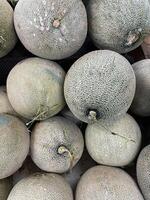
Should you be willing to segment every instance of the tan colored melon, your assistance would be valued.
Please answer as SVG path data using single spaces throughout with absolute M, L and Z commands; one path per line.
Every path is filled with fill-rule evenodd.
M 43 59 L 37 58 L 30 58 L 22 61 L 17 64 L 11 71 L 8 76 L 7 81 L 7 92 L 9 100 L 12 106 L 17 113 L 26 118 L 31 120 L 31 122 L 37 120 L 43 120 L 57 114 L 57 113 L 63 109 L 65 102 L 63 92 L 63 86 L 65 75 L 64 71 L 57 63 Z
M 15 185 L 10 194 L 7 200 L 73 200 L 73 197 L 71 188 L 69 185 L 62 176 L 55 174 L 49 173 L 37 173 L 35 174 L 23 179 Z
M 72 55 L 78 51 L 84 42 L 87 34 L 87 16 L 85 8 L 83 2 L 80 0 L 23 0 L 18 2 L 15 8 L 14 16 L 14 20 L 15 28 L 19 38 L 25 47 L 31 52 L 37 56 L 48 59 L 56 60 L 63 59 Z
M 144 200 L 142 195 L 136 184 L 132 178 L 125 172 L 122 170 L 118 168 L 102 166 L 97 166 L 88 170 L 81 178 L 78 184 L 76 192 L 76 200 L 128 200 Z
M 104 125 L 104 126 L 100 123 L 89 124 L 86 129 L 85 139 L 86 141 L 86 146 L 88 151 L 91 156 L 97 163 L 106 165 L 115 166 L 125 166 L 130 164 L 135 158 L 140 148 L 141 142 L 141 133 L 139 125 L 136 122 L 130 115 L 126 114 L 126 115 L 111 125 L 107 126 Z
M 22 165 L 29 151 L 29 133 L 26 127 L 22 121 L 15 117 L 10 115 L 4 114 L 0 114 L 0 179 L 6 178 L 7 177 L 15 173 Z
M 49 172 L 63 173 L 74 167 L 81 157 L 83 152 L 84 144 L 83 137 L 81 132 L 77 125 L 70 121 L 62 117 L 56 116 L 58 117 L 53 117 L 49 119 L 36 124 L 31 135 L 31 156 L 36 165 L 43 170 Z
M 4 86 L 0 86 L 0 113 L 5 113 L 9 114 L 16 115 L 16 113 L 12 107 L 9 101 L 7 96 L 6 87 Z

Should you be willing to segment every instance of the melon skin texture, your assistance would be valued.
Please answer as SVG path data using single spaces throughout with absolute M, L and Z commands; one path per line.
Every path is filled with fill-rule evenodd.
M 24 1 L 19 1 L 15 8 L 14 16 L 14 20 L 15 28 L 19 38 L 23 44 L 29 51 L 38 56 L 44 58 L 48 59 L 55 60 L 63 59 L 72 55 L 78 51 L 84 42 L 87 34 L 87 16 L 84 4 L 81 0 L 38 0 L 40 1 L 34 0 L 28 0 Z
M 110 49 L 120 53 L 126 53 L 135 49 L 142 44 L 144 39 L 150 32 L 150 21 L 148 20 L 150 17 L 150 6 L 148 0 L 124 0 L 120 1 L 116 0 L 103 0 L 99 1 L 97 0 L 90 0 L 87 9 L 89 25 L 89 30 L 91 37 L 98 48 Z
M 10 194 L 7 200 L 36 200 L 73 200 L 73 196 L 72 191 L 69 185 L 65 180 L 64 178 L 59 175 L 50 173 L 37 173 L 23 179 L 15 185 Z
M 0 200 L 7 200 L 7 198 L 12 188 L 12 179 L 11 178 L 7 178 L 5 179 L 1 179 L 0 182 Z
M 136 90 L 134 98 L 131 106 L 131 110 L 133 113 L 143 117 L 150 116 L 150 59 L 146 59 L 139 61 L 133 64 L 132 66 L 134 70 L 136 78 Z
M 109 126 L 104 126 L 99 123 L 89 124 L 86 129 L 86 136 L 85 134 L 86 146 L 88 151 L 91 156 L 97 163 L 106 165 L 115 166 L 121 166 L 119 167 L 125 166 L 131 163 L 135 158 L 140 148 L 141 142 L 141 132 L 139 127 L 135 120 L 129 115 L 127 113 L 125 116 L 115 122 L 113 125 Z
M 82 134 L 79 128 L 73 123 L 69 120 L 66 119 L 62 117 L 54 117 L 36 124 L 31 136 L 31 156 L 36 165 L 41 169 L 48 172 L 63 173 L 74 167 L 81 157 L 83 152 L 84 144 L 84 142 Z
M 0 86 L 0 113 L 3 113 L 13 115 L 19 118 L 24 122 L 27 123 L 28 120 L 22 117 L 15 112 L 10 103 L 7 95 L 6 87 L 4 86 Z
M 67 74 L 65 79 L 64 88 L 64 93 L 67 104 L 73 114 L 82 121 L 90 123 L 96 120 L 105 123 L 110 123 L 124 115 L 130 106 L 134 96 L 135 90 L 135 76 L 132 67 L 128 61 L 122 56 L 115 52 L 107 50 L 100 50 L 91 52 L 85 55 L 79 59 L 72 65 Z
M 138 183 L 141 190 L 144 196 L 145 200 L 150 200 L 150 195 L 149 191 L 150 185 L 150 145 L 149 145 L 145 147 L 140 153 L 138 158 L 136 167 L 137 177 Z
M 13 10 L 9 3 L 5 0 L 0 0 L 0 14 L 1 12 L 0 19 L 0 58 L 8 54 L 14 47 L 17 41 L 17 37 L 14 29 L 13 20 Z
M 29 142 L 30 144 L 29 134 L 27 129 L 23 122 L 17 118 L 13 116 L 5 114 L 0 114 L 0 161 L 0 179 L 6 178 L 7 177 L 15 173 L 22 165 L 29 151 Z
M 7 96 L 6 87 L 4 86 L 0 86 L 0 113 L 5 113 L 13 115 L 17 115 L 17 114 L 12 107 L 9 101 Z
M 37 120 L 43 120 L 52 116 L 56 114 L 64 108 L 65 102 L 63 92 L 63 87 L 65 75 L 64 71 L 57 63 L 50 61 L 38 58 L 30 58 L 22 61 L 17 64 L 11 71 L 8 76 L 7 81 L 7 91 L 9 100 L 14 110 L 22 116 L 28 119 L 31 119 L 31 122 Z
M 138 200 L 144 200 L 136 184 L 132 178 L 125 172 L 122 170 L 118 168 L 102 166 L 95 166 L 87 171 L 81 178 L 78 184 L 76 192 L 76 196 L 75 200 L 92 200 L 90 199 L 97 200 L 104 200 L 102 199 L 109 200 Z

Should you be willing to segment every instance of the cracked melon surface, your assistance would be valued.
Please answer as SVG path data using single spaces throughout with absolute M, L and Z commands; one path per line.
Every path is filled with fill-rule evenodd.
M 97 163 L 107 165 L 114 166 L 118 166 L 120 167 L 125 166 L 131 163 L 135 158 L 140 148 L 141 142 L 141 132 L 139 127 L 135 120 L 128 114 L 125 115 L 125 116 L 120 119 L 118 119 L 115 123 L 110 126 L 103 126 L 103 125 L 99 123 L 89 124 L 86 129 L 85 139 L 86 141 L 86 146 L 90 155 Z

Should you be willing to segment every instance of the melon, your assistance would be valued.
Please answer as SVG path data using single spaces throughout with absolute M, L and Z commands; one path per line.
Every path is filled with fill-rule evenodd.
M 51 61 L 39 58 L 28 58 L 18 63 L 10 72 L 7 79 L 7 92 L 9 100 L 12 106 L 17 113 L 24 117 L 28 119 L 32 122 L 36 120 L 43 120 L 55 115 L 62 110 L 65 105 L 65 102 L 63 92 L 63 86 L 64 82 L 65 74 L 64 70 L 56 63 Z
M 63 59 L 72 55 L 78 51 L 84 42 L 87 34 L 87 16 L 84 4 L 81 0 L 23 0 L 18 2 L 15 8 L 14 17 L 14 22 L 16 31 L 19 38 L 27 50 L 39 57 L 48 59 L 55 60 Z
M 125 115 L 125 116 L 117 120 L 116 122 L 109 126 L 103 126 L 103 125 L 99 123 L 89 124 L 86 129 L 85 139 L 86 141 L 86 146 L 88 151 L 91 156 L 97 163 L 106 165 L 123 167 L 124 166 L 128 165 L 134 160 L 138 153 L 141 145 L 141 132 L 139 126 L 133 118 L 128 114 Z
M 24 179 L 23 179 L 16 184 L 9 195 L 7 200 L 53 200 L 73 200 L 73 198 L 72 191 L 70 186 L 65 180 L 62 176 L 56 174 L 48 173 L 36 173 Z
M 136 200 L 144 200 L 144 199 L 141 193 L 133 179 L 125 172 L 122 170 L 118 168 L 102 166 L 95 166 L 84 173 L 79 182 L 77 187 L 76 194 L 76 200 L 104 200 Z
M 13 174 L 21 167 L 29 151 L 29 145 L 30 141 L 29 134 L 28 130 L 22 121 L 15 117 L 7 114 L 0 114 L 0 179 L 2 179 L 12 175 Z
M 103 123 L 110 123 L 124 115 L 129 108 L 133 99 L 135 92 L 135 76 L 132 67 L 128 61 L 124 57 L 117 53 L 113 51 L 107 50 L 99 50 L 88 53 L 79 59 L 72 65 L 67 74 L 65 79 L 64 88 L 64 93 L 67 104 L 72 113 L 80 120 L 88 123 L 92 123 L 96 121 L 100 121 Z
M 150 195 L 149 191 L 150 185 L 150 145 L 149 145 L 142 149 L 142 151 L 140 153 L 137 161 L 136 170 L 138 183 L 142 192 L 144 196 L 145 200 L 150 200 Z
M 87 9 L 89 26 L 89 30 L 91 37 L 98 48 L 108 49 L 113 50 L 120 53 L 126 53 L 135 49 L 142 44 L 144 39 L 150 32 L 150 7 L 149 0 L 120 0 L 122 1 L 116 0 L 90 0 Z
M 135 63 L 132 65 L 135 73 L 136 79 L 136 90 L 135 94 L 131 107 L 131 111 L 135 114 L 143 117 L 150 116 L 150 59 L 146 59 L 139 61 Z

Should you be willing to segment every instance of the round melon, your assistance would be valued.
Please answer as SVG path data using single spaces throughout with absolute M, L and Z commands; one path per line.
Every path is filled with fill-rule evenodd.
M 63 59 L 72 55 L 77 51 L 78 51 L 84 42 L 87 34 L 87 16 L 85 8 L 83 2 L 80 0 L 23 0 L 18 2 L 15 8 L 14 16 L 14 20 L 15 28 L 20 40 L 27 49 L 34 54 L 40 57 L 48 59 L 56 60 Z
M 7 200 L 73 200 L 73 196 L 72 191 L 69 185 L 65 180 L 64 178 L 59 175 L 55 174 L 41 173 L 37 173 L 23 179 L 16 184 L 12 190 Z
M 31 120 L 31 122 L 37 120 L 42 120 L 50 117 L 56 114 L 64 108 L 65 102 L 63 92 L 63 86 L 65 75 L 64 71 L 57 63 L 50 61 L 38 58 L 30 58 L 22 61 L 17 64 L 11 71 L 7 79 L 7 91 L 9 100 L 14 110 L 22 116 L 26 118 Z
M 14 47 L 17 41 L 17 39 L 14 28 L 13 21 L 13 10 L 9 3 L 5 0 L 0 0 L 0 32 L 0 58 L 8 54 Z
M 72 113 L 78 118 L 82 121 L 87 122 L 99 121 L 107 123 L 115 120 L 125 114 L 130 106 L 134 96 L 135 90 L 135 76 L 132 67 L 128 61 L 124 57 L 117 53 L 109 50 L 100 50 L 91 52 L 85 55 L 79 59 L 72 65 L 67 74 L 65 79 L 64 88 L 64 92 L 66 101 Z
M 139 61 L 135 63 L 132 65 L 135 73 L 136 79 L 136 90 L 135 94 L 131 107 L 131 111 L 135 114 L 145 117 L 146 116 L 150 116 L 150 59 L 145 59 L 140 61 Z
M 1 179 L 0 182 L 0 200 L 7 200 L 7 198 L 12 188 L 12 179 L 11 178 L 7 178 L 5 179 Z
M 7 177 L 15 173 L 22 165 L 29 151 L 29 134 L 27 129 L 23 122 L 21 121 L 17 118 L 13 116 L 5 114 L 0 114 L 0 179 L 6 178 Z
M 83 152 L 84 144 L 83 137 L 81 132 L 79 128 L 72 122 L 71 121 L 59 116 L 58 117 L 54 117 L 36 124 L 36 125 L 33 130 L 31 137 L 31 156 L 36 165 L 41 169 L 45 171 L 50 172 L 63 173 L 73 168 L 79 160 L 80 159 Z
M 140 152 L 137 162 L 136 170 L 137 174 L 138 185 L 139 183 L 140 189 L 141 189 L 144 196 L 145 200 L 150 200 L 150 194 L 149 190 L 150 186 L 150 145 L 147 146 Z
M 89 124 L 86 129 L 86 136 L 85 134 L 86 146 L 88 151 L 91 156 L 97 163 L 106 165 L 115 166 L 125 166 L 131 163 L 135 158 L 139 150 L 141 142 L 141 132 L 139 127 L 135 120 L 129 115 L 127 113 L 125 116 L 120 119 L 119 118 L 116 122 L 109 126 L 103 126 L 103 125 L 99 123 Z
M 102 166 L 97 166 L 88 170 L 81 178 L 78 184 L 76 192 L 76 200 L 127 200 L 144 200 L 136 184 L 132 178 L 125 172 L 122 170 L 118 168 Z
M 104 0 L 90 0 L 87 9 L 89 25 L 89 31 L 92 38 L 95 44 L 99 48 L 110 49 L 116 51 L 120 53 L 126 53 L 136 48 L 141 45 L 146 35 L 150 34 L 150 20 L 148 20 L 150 17 L 150 5 L 148 0 L 120 0 L 122 1 L 114 0 L 108 0 L 110 1 Z

